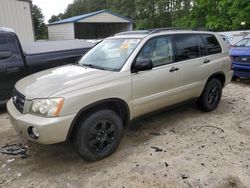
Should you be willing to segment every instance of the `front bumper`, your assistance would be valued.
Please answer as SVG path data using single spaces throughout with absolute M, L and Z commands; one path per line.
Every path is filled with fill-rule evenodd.
M 233 68 L 234 72 L 233 75 L 237 77 L 243 77 L 250 78 L 250 63 L 249 65 L 247 64 L 233 63 Z
M 235 73 L 233 75 L 237 77 L 244 78 L 250 78 L 250 71 L 246 71 L 238 70 L 233 72 Z
M 10 119 L 13 126 L 17 133 L 28 140 L 29 140 L 42 144 L 52 144 L 62 142 L 66 140 L 69 129 L 72 122 L 76 114 L 59 117 L 54 117 L 52 118 L 36 116 L 31 114 L 21 114 L 15 107 L 12 101 L 12 99 L 10 99 L 7 104 L 7 109 L 10 116 Z M 32 126 L 35 127 L 38 131 L 40 135 L 38 139 L 33 139 L 28 133 L 28 128 Z

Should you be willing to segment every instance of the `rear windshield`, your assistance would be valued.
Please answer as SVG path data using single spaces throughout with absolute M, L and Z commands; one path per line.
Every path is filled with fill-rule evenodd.
M 247 39 L 243 39 L 236 43 L 235 46 L 238 47 L 250 47 L 250 38 L 245 38 Z

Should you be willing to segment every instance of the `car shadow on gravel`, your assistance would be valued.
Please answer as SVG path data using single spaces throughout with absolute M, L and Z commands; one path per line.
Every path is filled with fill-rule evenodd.
M 7 109 L 6 106 L 0 106 L 0 115 L 5 114 L 3 113 L 7 113 Z
M 250 78 L 242 78 L 238 79 L 235 81 L 230 82 L 234 84 L 238 84 L 242 85 L 243 84 L 247 86 L 250 86 Z

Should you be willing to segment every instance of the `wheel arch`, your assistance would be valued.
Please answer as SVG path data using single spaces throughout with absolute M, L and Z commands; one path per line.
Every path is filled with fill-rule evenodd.
M 130 110 L 128 104 L 123 100 L 119 98 L 107 98 L 109 99 L 104 99 L 90 104 L 81 109 L 77 114 L 73 120 L 70 126 L 67 136 L 67 140 L 71 140 L 73 135 L 77 131 L 80 126 L 79 125 L 82 120 L 92 113 L 97 110 L 101 110 L 108 109 L 112 110 L 118 114 L 122 119 L 124 127 L 125 126 L 126 126 L 130 119 Z
M 222 72 L 217 72 L 215 73 L 214 73 L 208 77 L 206 84 L 211 80 L 215 78 L 216 78 L 221 82 L 222 86 L 223 87 L 224 87 L 226 79 L 226 77 L 224 73 Z

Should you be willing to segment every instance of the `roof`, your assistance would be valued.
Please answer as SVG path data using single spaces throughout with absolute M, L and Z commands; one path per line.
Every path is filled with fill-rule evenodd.
M 1 27 L 0 25 L 0 32 L 10 32 L 14 33 L 14 30 L 10 29 L 11 28 Z
M 109 10 L 107 10 L 103 9 L 105 10 L 100 10 L 98 11 L 85 14 L 77 16 L 72 17 L 58 21 L 48 24 L 48 26 L 53 25 L 63 24 L 70 23 L 74 23 L 96 15 L 103 13 L 107 13 L 112 14 L 112 15 L 120 18 L 132 23 L 134 21 L 130 19 L 121 15 L 115 13 Z
M 24 51 L 26 55 L 37 54 L 53 52 L 63 51 L 79 49 L 91 48 L 96 44 L 89 42 L 88 42 L 85 40 L 66 40 L 64 41 L 50 41 L 36 42 L 24 44 L 22 44 L 23 51 Z

